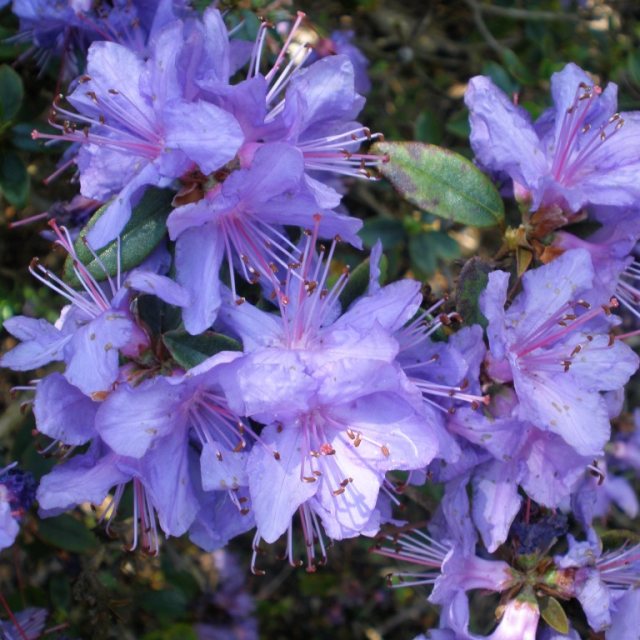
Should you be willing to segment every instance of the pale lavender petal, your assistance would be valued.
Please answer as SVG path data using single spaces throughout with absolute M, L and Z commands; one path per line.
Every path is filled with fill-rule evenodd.
M 535 188 L 548 170 L 548 162 L 529 117 L 524 109 L 513 104 L 503 92 L 495 86 L 489 78 L 477 76 L 470 80 L 465 96 L 465 101 L 470 111 L 471 133 L 471 145 L 478 161 L 485 168 L 491 171 L 504 171 L 516 182 L 530 189 Z
M 118 350 L 128 344 L 133 335 L 134 323 L 126 313 L 114 311 L 107 311 L 86 325 L 78 328 L 70 341 L 65 348 L 65 356 L 67 363 L 65 376 L 69 382 L 88 395 L 109 391 L 118 377 L 119 367 L 119 357 Z
M 301 465 L 303 457 L 302 452 L 301 432 L 296 425 L 286 424 L 279 433 L 276 426 L 267 426 L 260 435 L 267 446 L 259 444 L 252 449 L 247 464 L 251 498 L 256 522 L 260 536 L 267 542 L 275 542 L 291 523 L 291 519 L 298 507 L 314 495 L 318 490 L 318 483 L 303 482 Z M 279 453 L 278 461 L 274 456 L 274 449 Z
M 164 107 L 162 111 L 165 134 L 166 152 L 177 149 L 183 152 L 193 161 L 197 163 L 204 174 L 209 174 L 234 158 L 243 141 L 243 133 L 237 121 L 232 115 L 212 104 L 200 100 L 195 102 L 174 101 Z
M 41 380 L 37 385 L 33 409 L 38 431 L 67 445 L 79 445 L 88 442 L 95 434 L 95 417 L 98 405 L 66 380 L 62 374 L 54 372 Z
M 118 454 L 134 458 L 140 458 L 147 452 L 154 442 L 175 431 L 183 431 L 186 419 L 186 408 L 183 402 L 184 388 L 179 385 L 172 385 L 162 378 L 158 377 L 142 383 L 136 387 L 123 384 L 110 394 L 100 407 L 96 416 L 96 429 L 105 442 Z
M 488 463 L 479 469 L 474 476 L 473 482 L 474 496 L 472 509 L 474 522 L 486 547 L 490 552 L 494 552 L 506 539 L 512 523 L 519 510 L 522 499 L 518 493 L 518 479 L 517 465 L 505 463 L 496 462 Z
M 149 271 L 135 270 L 129 273 L 123 286 L 132 288 L 138 291 L 153 295 L 170 304 L 178 306 L 185 307 L 190 303 L 190 296 L 187 290 L 169 278 Z
M 183 310 L 183 319 L 186 330 L 193 335 L 201 333 L 210 327 L 216 318 L 221 302 L 219 271 L 225 250 L 223 236 L 214 225 L 210 224 L 202 227 L 187 230 L 176 240 L 175 257 L 178 283 L 190 293 L 192 303 Z

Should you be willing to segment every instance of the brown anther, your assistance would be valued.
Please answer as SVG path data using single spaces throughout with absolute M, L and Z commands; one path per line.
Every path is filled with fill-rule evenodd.
M 335 497 L 336 496 L 343 494 L 345 492 L 345 488 L 344 487 L 340 487 L 340 488 L 333 490 L 332 493 Z
M 616 131 L 622 128 L 622 127 L 625 123 L 624 119 L 620 119 L 616 124 L 615 129 Z
M 250 513 L 250 509 L 246 508 L 241 508 L 239 512 L 241 516 L 242 515 L 246 515 Z
M 459 390 L 462 391 L 466 390 L 468 388 L 469 384 L 469 383 L 468 379 L 464 379 L 461 383 L 459 387 Z
M 449 326 L 451 323 L 451 321 L 448 315 L 449 314 L 442 313 L 444 314 L 440 314 L 438 318 L 441 323 L 445 326 Z
M 99 120 L 100 124 L 104 125 L 105 123 L 105 119 L 104 115 L 100 114 L 99 116 Z
M 311 483 L 316 482 L 316 478 L 314 477 L 303 476 L 303 478 L 302 478 L 304 482 Z
M 235 303 L 238 307 L 239 306 L 245 303 L 246 299 L 244 297 L 240 296 L 235 299 Z
M 318 470 L 314 470 L 313 473 L 316 477 L 320 477 L 322 476 L 322 472 Z
M 356 434 L 355 433 L 351 428 L 347 428 L 346 433 L 348 437 L 352 440 L 353 440 L 356 438 Z
M 577 345 L 573 350 L 571 353 L 571 357 L 572 357 L 578 354 L 582 350 L 582 346 L 581 345 Z
M 451 415 L 454 415 L 456 413 L 456 409 L 455 407 L 451 407 L 448 409 L 448 413 Z
M 593 341 L 593 336 L 589 335 L 586 336 L 586 337 L 589 342 Z
M 84 95 L 87 95 L 93 102 L 97 104 L 98 103 L 98 99 L 96 93 L 93 91 L 89 91 Z
M 332 445 L 328 443 L 323 443 L 320 448 L 320 453 L 323 455 L 334 455 L 336 452 Z
M 223 459 L 222 453 L 219 451 L 217 452 L 216 453 L 216 458 L 219 460 L 217 461 L 222 461 Z
M 588 133 L 589 132 L 591 128 L 591 124 L 587 124 L 582 128 L 581 132 L 584 134 Z
M 588 302 L 582 299 L 580 299 L 575 303 L 586 309 L 590 309 L 591 308 L 591 304 Z
M 310 450 L 309 453 L 310 456 L 314 458 L 319 458 L 320 456 L 320 452 L 316 450 Z
M 246 443 L 244 440 L 240 440 L 236 446 L 234 447 L 233 452 L 235 452 L 237 453 L 241 451 L 246 447 Z
M 575 320 L 577 316 L 574 314 L 566 314 L 564 317 L 565 320 Z
M 119 93 L 119 91 L 115 89 L 111 88 L 107 90 L 109 91 L 108 92 L 113 95 L 118 95 Z
M 605 131 L 601 131 L 600 136 L 599 136 L 601 141 L 605 141 L 607 137 Z
M 317 281 L 305 281 L 305 284 L 304 282 L 306 292 L 310 295 L 315 291 L 318 285 Z
M 279 423 L 278 425 L 277 423 L 276 429 L 277 433 L 281 433 L 283 430 L 283 425 Z
M 382 445 L 381 447 L 381 451 L 382 453 L 385 457 L 389 457 L 390 455 L 390 451 L 388 447 L 386 445 Z
M 278 460 L 278 462 L 281 458 L 280 453 L 276 451 L 273 452 L 273 453 L 275 460 Z
M 360 434 L 357 434 L 357 435 L 353 443 L 356 448 L 361 444 L 362 440 Z
M 614 309 L 619 307 L 620 305 L 618 299 L 614 297 L 611 297 L 609 303 L 609 307 Z
M 571 361 L 569 360 L 564 360 L 563 362 L 562 360 L 563 368 L 564 372 L 568 372 L 570 368 L 571 364 Z

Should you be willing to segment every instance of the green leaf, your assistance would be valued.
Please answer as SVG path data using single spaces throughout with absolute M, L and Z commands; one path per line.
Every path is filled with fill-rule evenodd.
M 635 49 L 629 52 L 627 60 L 627 69 L 629 76 L 632 81 L 636 86 L 640 86 L 640 51 Z
M 382 243 L 384 249 L 388 249 L 392 248 L 402 243 L 405 239 L 405 232 L 403 223 L 399 220 L 387 218 L 376 217 L 365 220 L 362 229 L 358 232 L 366 247 L 372 248 L 379 238 Z
M 142 640 L 198 640 L 198 637 L 194 629 L 193 625 L 185 623 L 177 623 L 165 629 L 154 631 L 144 635 Z
M 7 123 L 14 119 L 20 109 L 24 96 L 24 89 L 21 77 L 8 65 L 2 64 L 0 67 L 0 125 Z
M 339 298 L 343 310 L 346 310 L 357 298 L 366 293 L 369 285 L 370 259 L 369 257 L 356 267 L 350 274 L 347 282 Z
M 482 75 L 490 77 L 496 85 L 508 95 L 510 95 L 518 91 L 518 85 L 514 82 L 509 74 L 504 67 L 494 61 L 486 61 L 482 68 Z
M 438 144 L 442 141 L 443 133 L 442 126 L 434 112 L 429 110 L 424 110 L 419 113 L 414 124 L 414 136 L 417 141 Z
M 423 275 L 428 277 L 434 273 L 437 269 L 439 260 L 451 260 L 459 257 L 460 252 L 458 243 L 446 233 L 438 231 L 431 231 L 412 236 L 409 242 L 409 253 L 412 266 L 417 269 Z
M 541 615 L 547 624 L 560 633 L 565 634 L 569 633 L 569 621 L 559 601 L 556 598 L 550 597 L 543 597 L 539 599 L 539 606 Z
M 173 191 L 165 189 L 149 188 L 133 211 L 130 219 L 121 234 L 120 258 L 121 262 L 120 268 L 123 273 L 139 265 L 157 246 L 166 235 L 166 220 L 172 208 Z M 106 279 L 107 275 L 112 276 L 116 275 L 118 268 L 118 244 L 115 240 L 96 252 L 100 260 L 94 257 L 86 246 L 83 240 L 88 232 L 106 212 L 109 202 L 95 213 L 81 232 L 74 245 L 77 255 L 92 275 L 98 281 Z M 80 283 L 73 269 L 73 261 L 69 256 L 65 262 L 64 275 L 66 280 L 74 286 L 79 286 Z
M 164 626 L 185 615 L 189 603 L 185 595 L 181 590 L 173 588 L 169 588 L 156 591 L 150 591 L 142 594 L 139 600 L 141 607 L 147 612 L 155 617 Z M 170 635 L 168 636 L 164 635 L 159 637 L 170 639 L 177 637 Z M 188 636 L 177 636 L 183 638 Z
M 25 165 L 19 156 L 14 152 L 10 150 L 4 152 L 0 152 L 0 191 L 9 203 L 17 207 L 25 206 L 29 191 L 30 180 Z
M 53 518 L 47 518 L 39 520 L 38 529 L 38 533 L 40 538 L 49 544 L 58 548 L 77 553 L 84 553 L 92 551 L 98 547 L 98 540 L 94 534 L 80 521 L 69 515 L 63 515 Z
M 468 140 L 470 133 L 469 114 L 467 109 L 463 108 L 453 114 L 447 121 L 445 125 L 446 131 L 454 136 Z
M 479 258 L 474 257 L 466 262 L 460 274 L 457 286 L 456 295 L 456 307 L 458 312 L 462 317 L 464 324 L 468 326 L 475 324 L 479 324 L 485 329 L 487 325 L 487 320 L 480 311 L 478 302 L 480 294 L 485 290 L 488 283 L 488 275 L 491 271 L 490 265 Z
M 208 358 L 222 351 L 241 351 L 242 347 L 239 342 L 225 335 L 211 331 L 207 331 L 202 334 L 194 336 L 183 330 L 174 330 L 163 334 L 163 342 L 176 362 L 186 369 L 190 369 L 198 365 Z
M 465 224 L 480 227 L 492 226 L 504 222 L 504 204 L 497 190 L 487 176 L 462 156 L 449 150 L 432 145 L 412 142 L 385 142 L 375 144 L 374 151 L 388 155 L 389 161 L 381 165 L 381 172 L 409 202 L 440 217 Z

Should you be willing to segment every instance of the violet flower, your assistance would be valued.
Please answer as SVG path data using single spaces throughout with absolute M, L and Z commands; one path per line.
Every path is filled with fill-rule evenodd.
M 488 78 L 480 76 L 471 79 L 464 99 L 470 111 L 471 144 L 479 164 L 489 171 L 506 173 L 513 181 L 516 198 L 530 202 L 531 211 L 556 206 L 567 214 L 574 214 L 586 205 L 634 206 L 640 198 L 640 185 L 637 179 L 640 163 L 636 150 L 640 139 L 640 121 L 636 113 L 616 113 L 617 86 L 611 82 L 604 91 L 592 82 L 585 72 L 572 63 L 551 77 L 551 89 L 554 105 L 533 124 L 524 109 L 513 104 L 505 94 Z
M 281 315 L 269 314 L 245 303 L 239 306 L 231 301 L 221 310 L 220 319 L 242 338 L 246 354 L 229 365 L 229 372 L 221 381 L 231 408 L 266 425 L 260 437 L 267 446 L 255 445 L 248 457 L 247 472 L 259 537 L 273 543 L 288 527 L 295 512 L 306 505 L 311 511 L 301 516 L 310 525 L 319 517 L 328 536 L 337 539 L 353 536 L 372 527 L 371 520 L 385 472 L 392 469 L 410 469 L 425 466 L 437 453 L 437 441 L 428 424 L 415 409 L 416 397 L 407 388 L 400 370 L 393 363 L 399 349 L 389 330 L 390 322 L 402 324 L 411 317 L 419 305 L 419 283 L 404 281 L 383 289 L 370 299 L 357 301 L 341 316 L 338 298 L 347 280 L 344 273 L 332 288 L 326 288 L 334 242 L 326 260 L 313 256 L 317 229 L 306 242 L 300 266 L 289 270 L 284 290 L 277 295 Z M 372 328 L 361 329 L 359 319 L 366 311 L 359 304 L 365 304 L 367 315 L 378 314 Z M 315 531 L 306 530 L 311 540 Z
M 606 315 L 610 312 L 608 306 L 592 306 L 581 297 L 589 293 L 593 280 L 593 270 L 588 253 L 582 249 L 567 252 L 549 264 L 526 273 L 522 280 L 523 290 L 508 310 L 504 311 L 509 275 L 499 270 L 490 274 L 487 288 L 480 298 L 481 309 L 489 321 L 488 333 L 491 350 L 488 359 L 488 371 L 493 378 L 501 382 L 513 381 L 519 404 L 517 415 L 540 429 L 557 433 L 581 455 L 600 455 L 609 436 L 610 426 L 607 405 L 599 391 L 613 391 L 622 387 L 638 367 L 638 358 L 625 344 L 610 337 Z

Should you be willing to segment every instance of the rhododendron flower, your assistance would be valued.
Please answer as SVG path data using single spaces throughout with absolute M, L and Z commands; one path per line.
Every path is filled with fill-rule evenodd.
M 465 96 L 465 101 L 470 111 L 471 144 L 479 164 L 489 171 L 506 173 L 513 181 L 516 197 L 531 202 L 531 211 L 555 205 L 571 215 L 588 204 L 599 205 L 634 206 L 640 198 L 640 184 L 636 178 L 640 169 L 640 159 L 636 151 L 640 140 L 640 119 L 637 113 L 617 113 L 617 86 L 611 82 L 603 92 L 576 64 L 570 64 L 551 77 L 551 89 L 554 105 L 533 124 L 525 109 L 514 104 L 488 77 L 479 76 L 472 78 Z
M 490 323 L 487 330 L 491 349 L 488 360 L 490 376 L 501 382 L 513 381 L 519 404 L 516 415 L 530 422 L 537 428 L 557 433 L 581 455 L 600 455 L 610 435 L 610 423 L 606 402 L 599 392 L 622 388 L 638 367 L 638 357 L 621 341 L 611 339 L 606 318 L 608 307 L 592 306 L 581 297 L 590 292 L 593 281 L 593 270 L 588 253 L 582 249 L 567 252 L 549 264 L 526 273 L 522 278 L 523 291 L 505 312 L 509 274 L 497 271 L 490 274 L 487 288 L 480 298 L 480 307 Z

